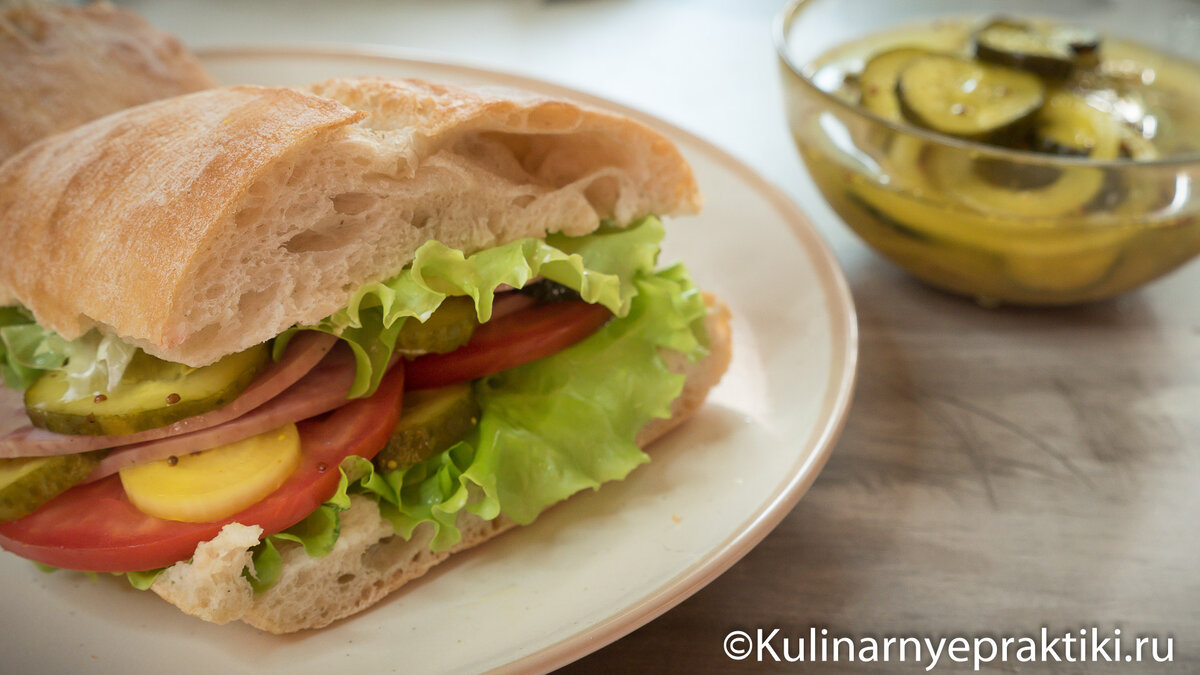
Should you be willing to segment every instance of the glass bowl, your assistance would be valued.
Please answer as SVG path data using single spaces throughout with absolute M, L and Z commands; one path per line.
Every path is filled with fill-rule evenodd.
M 959 139 L 879 117 L 835 94 L 814 63 L 830 50 L 900 26 L 928 27 L 936 21 L 976 22 L 996 15 L 1038 18 L 1094 28 L 1105 38 L 1114 37 L 1154 47 L 1174 57 L 1200 63 L 1200 15 L 1193 0 L 1059 0 L 1055 2 L 1016 0 L 795 0 L 784 9 L 775 23 L 775 41 L 783 78 L 788 121 L 798 149 L 819 190 L 845 222 L 871 246 L 921 280 L 936 287 L 975 298 L 980 304 L 1066 305 L 1110 297 L 1139 286 L 1174 269 L 1200 253 L 1200 197 L 1195 193 L 1200 172 L 1200 152 L 1147 161 L 1120 159 L 1104 161 L 1007 149 Z M 903 42 L 872 44 L 878 52 Z M 1013 180 L 998 182 L 980 176 L 1003 176 Z

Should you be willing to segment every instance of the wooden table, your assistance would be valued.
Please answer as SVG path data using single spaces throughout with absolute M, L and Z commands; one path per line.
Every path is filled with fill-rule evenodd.
M 727 631 L 775 626 L 796 635 L 815 627 L 852 635 L 1025 635 L 1046 626 L 1059 632 L 1087 627 L 1175 637 L 1174 664 L 1154 672 L 1200 672 L 1200 276 L 1200 263 L 1119 300 L 1066 311 L 986 310 L 914 283 L 855 240 L 818 197 L 797 158 L 786 130 L 768 25 L 781 0 L 678 2 L 658 0 L 525 1 L 305 3 L 301 12 L 284 2 L 186 4 L 144 1 L 127 3 L 194 46 L 275 43 L 374 43 L 405 47 L 556 81 L 642 108 L 710 139 L 789 191 L 834 246 L 854 290 L 861 330 L 861 365 L 856 402 L 837 449 L 810 493 L 766 540 L 713 584 L 648 626 L 566 669 L 575 672 L 763 670 L 765 664 L 731 662 L 721 652 Z

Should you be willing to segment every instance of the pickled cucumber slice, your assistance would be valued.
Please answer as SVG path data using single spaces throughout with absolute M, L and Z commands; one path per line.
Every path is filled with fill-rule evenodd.
M 44 504 L 84 479 L 100 461 L 97 452 L 49 457 L 0 459 L 0 522 L 14 520 L 30 514 Z
M 1051 92 L 1035 121 L 1036 147 L 1042 151 L 1057 154 L 1085 156 L 1101 160 L 1115 159 L 1121 152 L 1124 135 L 1121 123 L 1111 115 L 1094 107 L 1078 94 L 1063 90 L 1056 90 Z
M 1026 23 L 999 19 L 988 24 L 976 32 L 974 38 L 976 58 L 1003 66 L 1026 70 L 1046 78 L 1064 79 L 1070 76 L 1075 67 L 1077 53 L 1065 33 L 1061 39 L 1055 32 L 1040 30 Z
M 1118 228 L 1056 230 L 1056 220 L 1026 221 L 1019 230 L 1008 229 L 1005 222 L 992 220 L 986 215 L 955 210 L 948 204 L 916 199 L 883 189 L 858 186 L 853 194 L 856 201 L 903 234 L 892 243 L 892 254 L 902 245 L 911 248 L 907 255 L 927 274 L 941 274 L 941 283 L 966 269 L 978 270 L 983 263 L 1022 288 L 1046 293 L 1061 293 L 1086 290 L 1108 279 L 1128 241 L 1129 233 Z M 966 281 L 967 290 L 974 284 Z
M 888 184 L 920 196 L 929 195 L 932 188 L 923 166 L 925 153 L 932 146 L 924 140 L 908 134 L 896 134 L 888 144 L 885 157 L 882 164 L 888 178 Z
M 1068 45 L 1074 55 L 1076 66 L 1091 68 L 1098 65 L 1101 40 L 1099 33 L 1093 29 L 1080 26 L 1054 26 L 1049 29 L 1054 40 Z
M 1125 125 L 1120 125 L 1121 133 L 1120 156 L 1140 161 L 1150 161 L 1159 159 L 1161 155 L 1153 141 L 1146 138 Z
M 469 297 L 458 296 L 447 298 L 442 304 L 424 323 L 411 318 L 405 322 L 399 333 L 395 348 L 402 354 L 411 356 L 429 353 L 450 353 L 468 342 L 472 336 L 478 323 L 473 301 Z
M 1045 101 L 1046 88 L 1040 79 L 1030 73 L 947 55 L 927 55 L 913 59 L 900 73 L 896 88 L 902 113 L 910 121 L 928 129 L 966 139 L 989 142 L 1000 142 L 1021 136 L 1021 131 L 1026 130 Z
M 50 371 L 37 380 L 25 393 L 26 410 L 33 425 L 58 433 L 81 435 L 124 435 L 165 426 L 185 418 L 205 413 L 221 407 L 235 399 L 255 378 L 269 360 L 269 348 L 264 344 L 224 358 L 212 365 L 196 368 L 161 360 L 141 352 L 134 357 L 117 387 L 88 398 L 65 400 L 69 385 L 65 376 L 61 371 Z
M 1059 217 L 1082 212 L 1105 185 L 1105 172 L 1101 169 L 1082 166 L 1061 167 L 1056 178 L 1038 187 L 1031 188 L 1001 184 L 987 178 L 980 168 L 980 162 L 964 152 L 951 148 L 929 152 L 927 164 L 932 181 L 948 194 L 954 194 L 961 203 L 982 214 L 1003 213 L 1006 217 L 1046 221 Z M 1019 172 L 1019 166 L 1010 169 L 1009 173 Z M 990 173 L 998 173 L 993 167 Z
M 470 383 L 466 382 L 441 388 L 406 392 L 401 419 L 387 445 L 375 458 L 376 466 L 385 471 L 392 471 L 412 466 L 433 456 L 460 441 L 478 424 L 480 410 Z
M 1061 293 L 1082 291 L 1105 280 L 1114 268 L 1121 249 L 1117 247 L 1100 247 L 1093 249 L 1085 249 L 1059 253 L 1052 251 L 1045 254 L 1032 253 L 1010 256 L 1006 262 L 1006 273 L 1015 283 L 1032 290 Z
M 929 54 L 927 50 L 915 48 L 897 48 L 880 53 L 870 58 L 865 65 L 859 79 L 861 94 L 861 104 L 876 115 L 886 120 L 898 122 L 904 120 L 896 92 L 896 85 L 900 73 L 914 58 Z

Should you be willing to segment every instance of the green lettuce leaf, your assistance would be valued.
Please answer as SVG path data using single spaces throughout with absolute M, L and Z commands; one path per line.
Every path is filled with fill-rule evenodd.
M 308 556 L 318 558 L 328 556 L 332 551 L 340 534 L 340 519 L 338 513 L 346 507 L 341 507 L 331 499 L 299 523 L 281 532 L 266 536 L 252 551 L 253 574 L 248 566 L 241 574 L 249 581 L 255 593 L 265 592 L 276 583 L 282 570 L 282 559 L 278 551 L 278 543 L 285 541 L 301 544 Z M 345 494 L 346 481 L 344 472 L 339 490 L 348 507 L 349 501 Z
M 141 572 L 129 572 L 124 575 L 132 586 L 138 590 L 148 590 L 161 573 L 166 569 L 164 567 L 159 569 Z
M 112 389 L 120 382 L 125 370 L 138 349 L 111 335 L 103 335 L 94 329 L 74 341 L 68 341 L 54 332 L 37 325 L 31 313 L 23 307 L 0 307 L 0 373 L 6 386 L 24 391 L 46 371 L 58 370 L 66 373 L 69 385 L 67 399 L 72 400 L 87 397 Z
M 282 559 L 271 536 L 268 536 L 252 549 L 252 561 L 253 573 L 250 566 L 243 569 L 242 575 L 250 584 L 255 594 L 264 592 L 272 587 L 277 582 L 282 570 Z
M 621 478 L 649 458 L 633 442 L 639 429 L 653 417 L 670 417 L 670 404 L 681 392 L 685 377 L 669 371 L 658 350 L 663 347 L 678 350 L 694 360 L 705 354 L 703 322 L 707 307 L 683 268 L 679 266 L 654 274 L 635 277 L 636 293 L 626 316 L 614 320 L 588 339 L 555 355 L 485 378 L 476 384 L 481 409 L 480 424 L 468 438 L 448 450 L 412 467 L 384 474 L 372 472 L 360 479 L 358 489 L 380 499 L 381 511 L 401 535 L 409 538 L 418 524 L 429 523 L 434 527 L 433 550 L 445 550 L 461 539 L 455 520 L 462 509 L 489 520 L 502 513 L 522 525 L 533 521 L 545 508 L 583 489 Z
M 22 307 L 0 307 L 0 373 L 7 387 L 24 391 L 46 370 L 61 368 L 66 362 L 66 341 L 56 334 L 37 326 L 30 312 Z
M 138 590 L 148 590 L 153 583 L 157 578 L 166 568 L 157 569 L 145 571 L 115 572 L 110 574 L 117 577 L 124 576 L 131 586 Z M 34 566 L 40 571 L 44 573 L 54 573 L 62 569 L 41 563 L 36 561 L 32 561 Z M 98 577 L 98 573 L 94 572 L 83 572 L 91 577 L 94 582 Z
M 628 312 L 636 290 L 634 278 L 653 270 L 664 231 L 660 220 L 651 216 L 623 229 L 606 227 L 584 237 L 550 236 L 545 240 L 526 238 L 468 255 L 432 240 L 418 248 L 413 263 L 392 279 L 362 286 L 352 297 L 347 307 L 314 325 L 299 326 L 284 333 L 275 343 L 274 352 L 278 359 L 297 330 L 315 330 L 335 335 L 346 341 L 356 356 L 357 374 L 351 393 L 352 398 L 370 395 L 376 389 L 393 354 L 400 329 L 407 319 L 427 320 L 448 296 L 467 296 L 473 299 L 480 322 L 490 319 L 495 290 L 502 285 L 521 287 L 539 275 L 575 290 L 588 302 L 603 305 L 621 317 Z

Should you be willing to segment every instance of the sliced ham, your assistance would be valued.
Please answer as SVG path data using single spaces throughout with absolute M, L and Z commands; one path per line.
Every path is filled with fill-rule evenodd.
M 123 468 L 209 449 L 255 436 L 287 424 L 314 417 L 344 405 L 355 378 L 356 366 L 353 355 L 348 347 L 339 346 L 304 377 L 267 403 L 235 419 L 220 425 L 184 434 L 122 447 L 112 451 L 89 476 L 86 482 L 97 480 L 117 472 Z
M 338 340 L 335 336 L 306 330 L 294 337 L 281 360 L 272 364 L 233 402 L 214 411 L 185 419 L 168 426 L 123 436 L 93 436 L 60 434 L 33 427 L 25 420 L 21 427 L 0 437 L 0 458 L 66 455 L 116 447 L 177 436 L 215 427 L 240 417 L 270 401 L 297 382 L 317 366 Z
M 0 385 L 0 437 L 22 428 L 29 426 L 29 419 L 25 411 L 23 395 L 19 392 Z
M 490 320 L 496 320 L 505 316 L 537 304 L 537 300 L 531 296 L 513 292 L 510 292 L 496 295 L 493 305 L 493 312 Z

